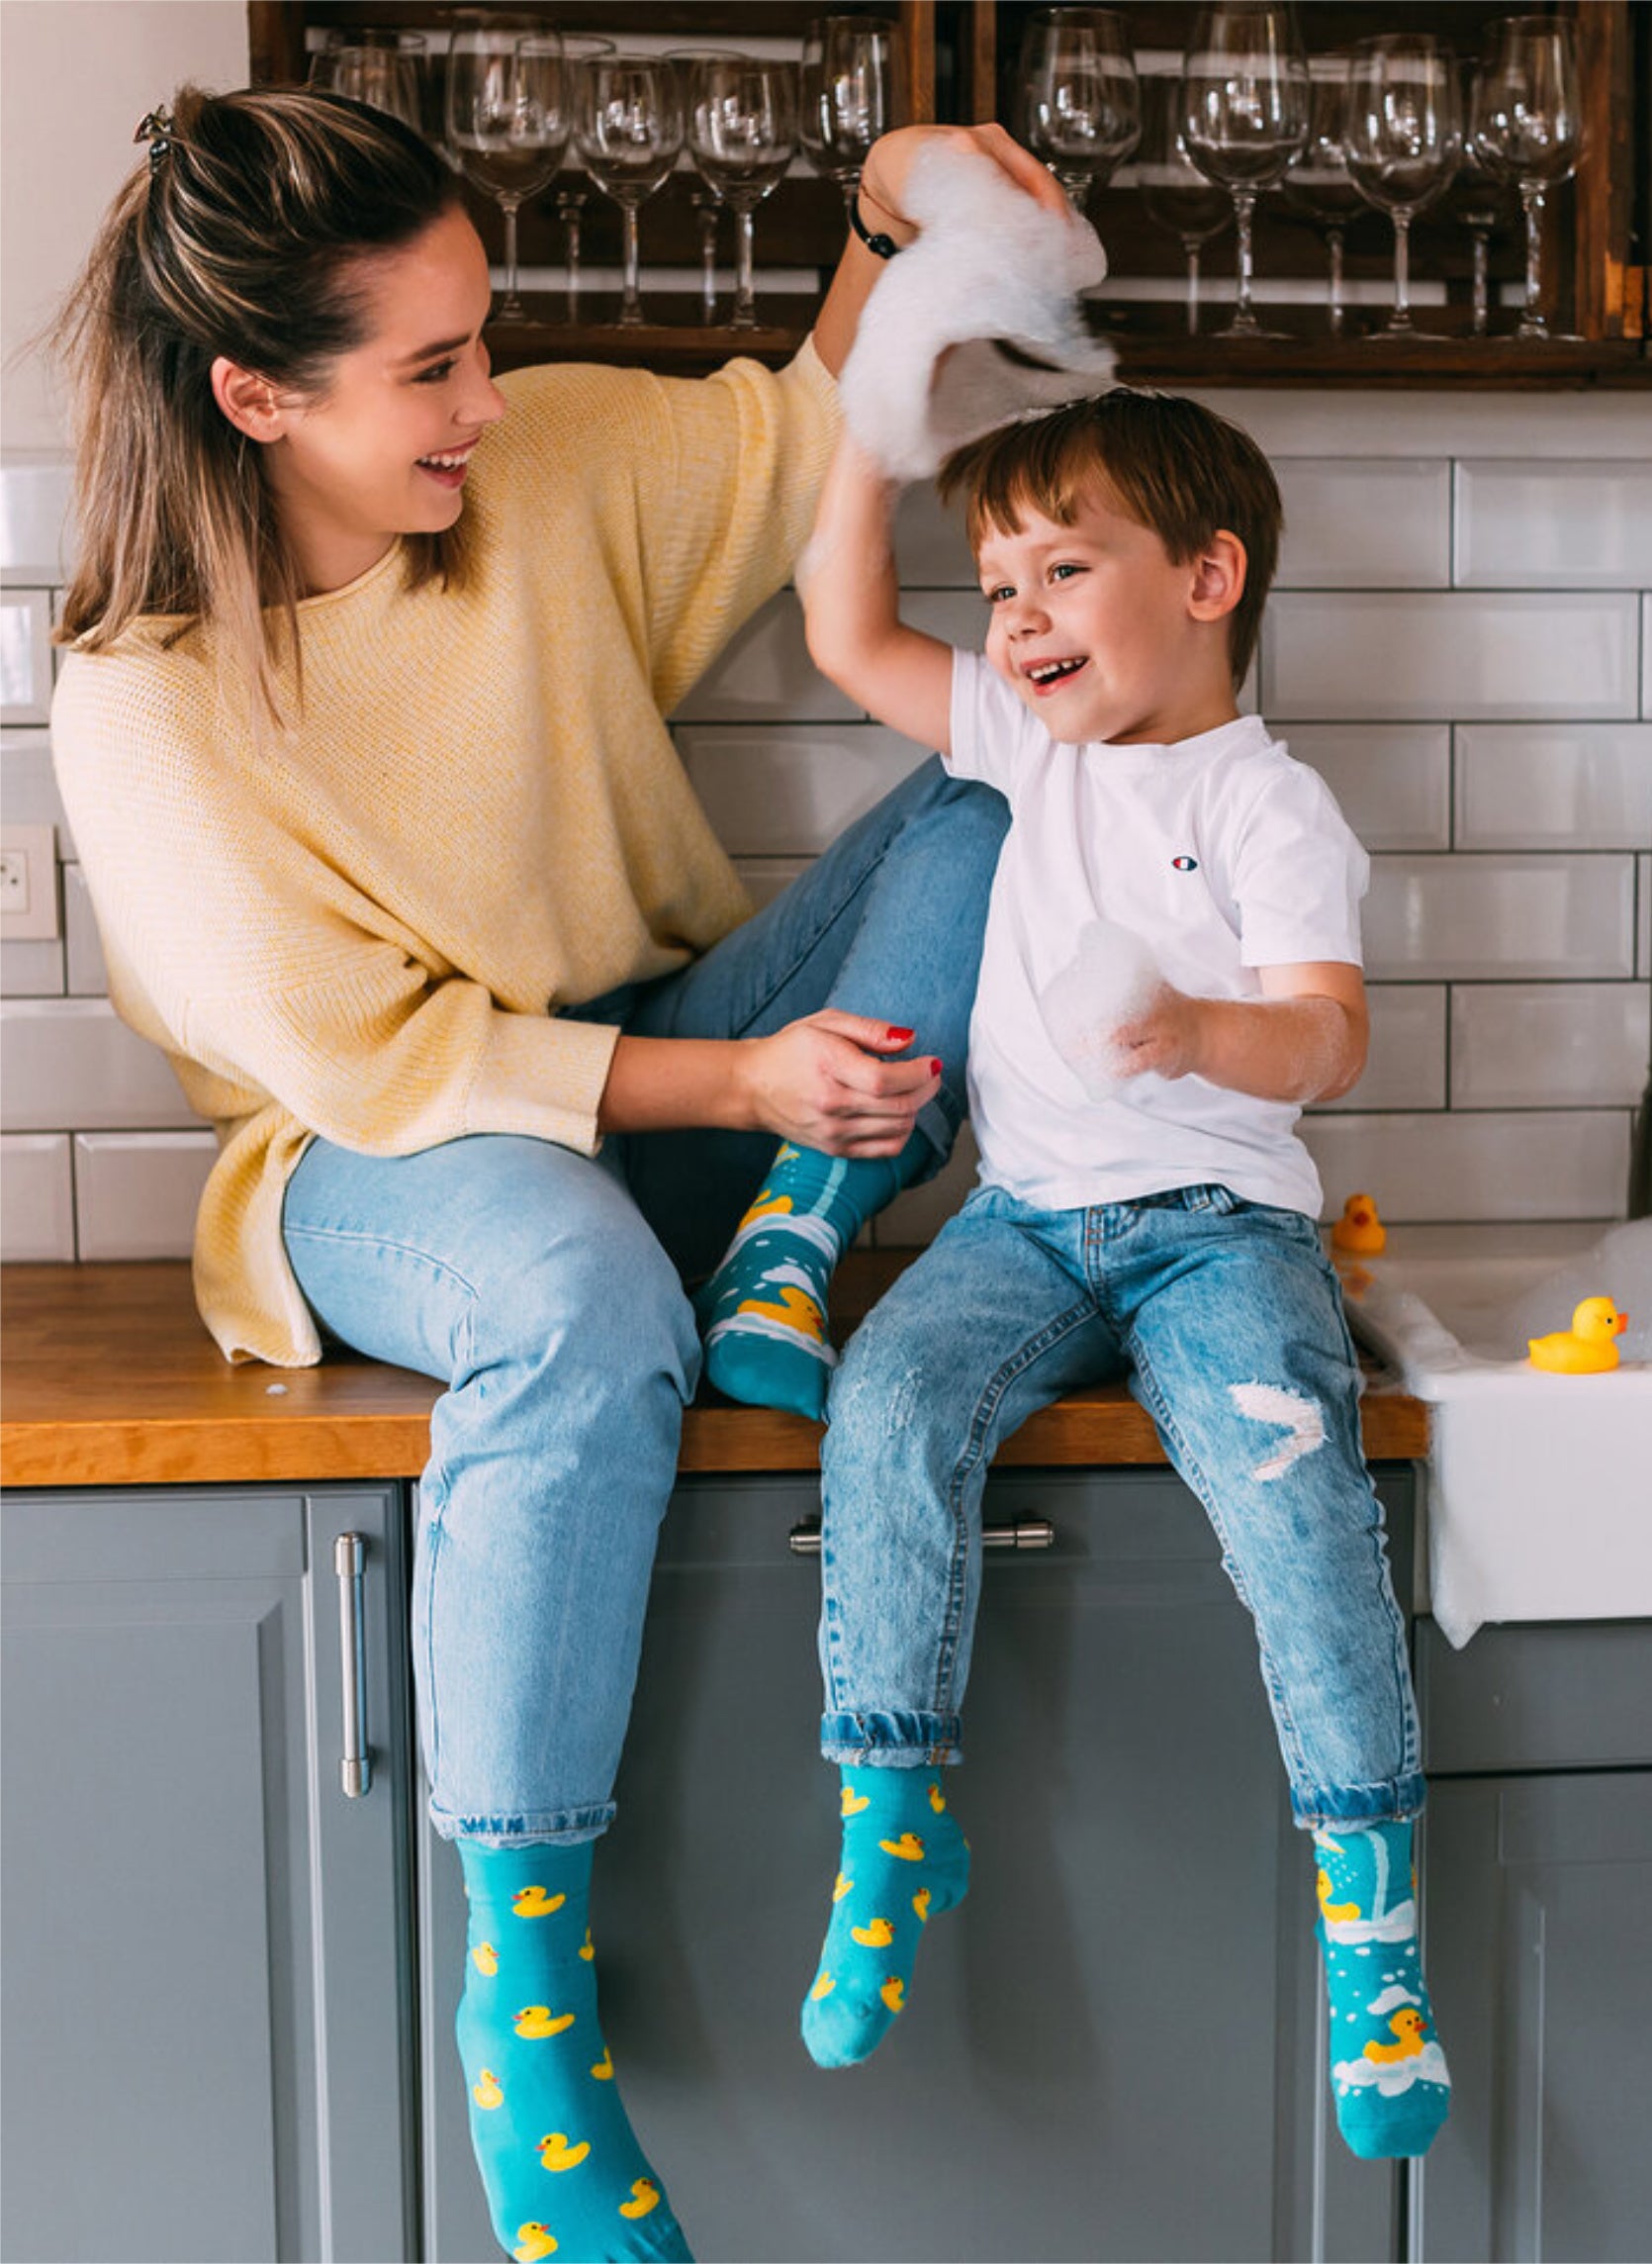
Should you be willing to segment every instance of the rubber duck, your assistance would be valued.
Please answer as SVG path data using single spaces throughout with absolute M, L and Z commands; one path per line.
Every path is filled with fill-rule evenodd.
M 1358 1920 L 1362 1915 L 1357 1903 L 1332 1904 L 1330 1899 L 1332 1889 L 1331 1881 L 1329 1872 L 1322 1868 L 1317 1872 L 1317 1895 L 1323 1915 L 1328 1922 L 1336 1923 Z
M 473 2096 L 479 2108 L 492 2111 L 503 2105 L 505 2094 L 492 2070 L 484 2068 L 477 2083 L 473 2088 Z
M 488 1942 L 483 1942 L 476 1945 L 472 1952 L 472 1959 L 477 1971 L 486 1976 L 492 1976 L 498 1973 L 498 1954 L 494 1946 Z
M 618 2214 L 625 2217 L 633 2219 L 646 2216 L 657 2206 L 661 2198 L 660 2190 L 647 2178 L 639 2178 L 633 2182 L 631 2190 L 633 2200 L 618 2205 Z
M 911 1832 L 906 1832 L 897 1840 L 880 1840 L 878 1843 L 881 1850 L 898 1859 L 910 1861 L 922 1860 L 925 1852 L 924 1843 L 919 1836 Z
M 854 1882 L 846 1873 L 840 1871 L 835 1881 L 832 1899 L 834 1904 L 841 1901 L 852 1891 Z
M 892 1942 L 894 1935 L 892 1925 L 884 1918 L 874 1917 L 866 1928 L 851 1928 L 852 1938 L 866 1947 L 885 1947 Z
M 613 2080 L 614 2070 L 610 2052 L 605 2045 L 603 2055 L 599 2062 L 593 2065 L 590 2072 L 594 2079 L 600 2081 Z
M 809 1993 L 811 2002 L 820 2002 L 835 1988 L 835 1978 L 823 1970 L 818 1976 Z
M 1341 1218 L 1334 1223 L 1331 1233 L 1332 1247 L 1341 1251 L 1367 1256 L 1380 1255 L 1386 1247 L 1387 1236 L 1373 1200 L 1367 1193 L 1354 1193 L 1345 1200 Z
M 1388 2064 L 1419 2055 L 1423 2049 L 1423 2017 L 1417 2008 L 1406 2008 L 1395 2014 L 1388 2025 L 1399 2040 L 1391 2045 L 1373 2041 L 1367 2042 L 1363 2048 L 1364 2057 L 1377 2064 Z
M 539 2142 L 539 2155 L 543 2167 L 550 2172 L 563 2172 L 573 2169 L 586 2159 L 591 2150 L 589 2142 L 571 2143 L 566 2132 L 552 2132 Z
M 518 2264 L 537 2264 L 537 2260 L 547 2257 L 556 2251 L 558 2243 L 543 2223 L 530 2220 L 517 2227 L 517 2246 L 511 2251 Z
M 927 1925 L 932 1891 L 925 1887 L 912 1897 L 912 1907 L 921 1924 Z
M 514 1898 L 512 1906 L 515 1915 L 523 1919 L 550 1915 L 562 1908 L 566 1901 L 566 1894 L 548 1895 L 544 1887 L 533 1885 L 521 1889 Z
M 929 1802 L 932 1809 L 937 1815 L 945 1813 L 947 1804 L 939 1782 L 935 1782 L 929 1789 Z
M 585 1939 L 578 1952 L 579 1957 L 587 1961 L 593 1961 L 595 1954 L 594 1944 L 591 1932 L 589 1927 Z
M 819 1304 L 805 1292 L 788 1284 L 780 1290 L 779 1301 L 744 1299 L 736 1308 L 737 1314 L 751 1314 L 774 1321 L 824 1342 L 825 1320 Z
M 554 2016 L 547 2006 L 529 2006 L 518 2014 L 513 2025 L 517 2034 L 524 2037 L 548 2037 L 564 2031 L 574 2024 L 575 2015 Z
M 847 1784 L 842 1790 L 841 1801 L 841 1817 L 848 1818 L 864 1811 L 871 1805 L 870 1796 L 856 1794 Z
M 1606 1372 L 1617 1368 L 1620 1359 L 1614 1339 L 1624 1331 L 1629 1315 L 1618 1310 L 1609 1297 L 1596 1296 L 1581 1301 L 1574 1310 L 1571 1329 L 1528 1340 L 1529 1360 L 1534 1368 L 1552 1372 L 1577 1374 Z
M 894 1976 L 885 1982 L 879 1991 L 879 1996 L 891 2012 L 897 2014 L 903 2010 L 904 1981 L 898 1976 Z

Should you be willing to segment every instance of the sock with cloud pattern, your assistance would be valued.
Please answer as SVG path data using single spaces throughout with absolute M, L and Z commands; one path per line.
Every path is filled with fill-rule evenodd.
M 1450 2079 L 1434 2027 L 1421 1962 L 1411 1822 L 1392 1822 L 1317 1831 L 1319 1927 L 1327 1974 L 1331 2084 L 1338 2124 L 1351 2152 L 1363 2159 L 1391 2159 L 1424 2154 L 1450 2110 Z

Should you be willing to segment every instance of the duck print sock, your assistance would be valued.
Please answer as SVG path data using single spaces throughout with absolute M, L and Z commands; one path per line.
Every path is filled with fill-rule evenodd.
M 497 1848 L 463 1839 L 459 1843 L 469 1905 L 465 1989 L 457 2019 L 457 2035 L 469 2098 L 472 2137 L 497 2236 L 505 2252 L 526 2264 L 560 2254 L 567 2264 L 625 2259 L 688 2260 L 689 2253 L 662 2188 L 637 2144 L 618 2093 L 613 2066 L 597 2023 L 596 1969 L 587 1916 L 594 1844 L 533 1843 Z
M 1352 2153 L 1365 2160 L 1423 2155 L 1449 2113 L 1450 2081 L 1444 2056 L 1435 2038 L 1430 2004 L 1421 1965 L 1410 1822 L 1316 1831 L 1320 1932 L 1327 1973 L 1331 2080 L 1338 2125 Z
M 747 1404 L 780 1408 L 819 1420 L 837 1356 L 826 1333 L 827 1296 L 832 1271 L 867 1219 L 884 1206 L 928 1159 L 928 1143 L 917 1133 L 898 1159 L 845 1160 L 781 1143 L 767 1178 L 715 1272 L 696 1295 L 708 1379 L 727 1396 Z
M 801 2029 L 808 2051 L 822 2068 L 846 2067 L 870 2056 L 902 2009 L 924 1928 L 931 1918 L 962 1903 L 968 1883 L 969 1848 L 946 1805 L 936 1769 L 849 1765 L 842 1768 L 843 1857 L 833 1893 L 834 1907 L 817 1973 L 802 2007 Z

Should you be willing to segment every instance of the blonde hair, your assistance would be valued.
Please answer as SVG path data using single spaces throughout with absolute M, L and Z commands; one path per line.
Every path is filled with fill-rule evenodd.
M 397 119 L 343 98 L 300 89 L 251 89 L 217 97 L 185 85 L 172 108 L 142 122 L 150 152 L 116 197 L 51 335 L 73 385 L 78 552 L 56 638 L 92 652 L 108 649 L 142 614 L 180 615 L 170 642 L 200 622 L 219 630 L 255 694 L 255 708 L 278 719 L 274 681 L 285 641 L 298 665 L 300 577 L 262 466 L 263 449 L 228 422 L 212 394 L 211 367 L 221 354 L 300 399 L 325 395 L 329 363 L 368 334 L 362 266 L 373 254 L 406 246 L 459 200 L 455 182 L 433 150 Z M 409 585 L 463 579 L 463 520 L 445 532 L 404 538 Z
M 1219 529 L 1235 535 L 1245 550 L 1246 570 L 1242 593 L 1229 619 L 1229 663 L 1236 690 L 1242 684 L 1255 649 L 1267 594 L 1277 567 L 1284 513 L 1276 481 L 1262 449 L 1239 426 L 1184 397 L 1119 388 L 1038 418 L 1002 426 L 954 452 L 940 469 L 942 499 L 964 493 L 967 539 L 975 551 L 988 531 L 1014 532 L 1025 506 L 1061 524 L 1072 524 L 1083 493 L 1099 484 L 1120 512 L 1157 534 L 1172 562 L 1180 566 L 1199 556 Z

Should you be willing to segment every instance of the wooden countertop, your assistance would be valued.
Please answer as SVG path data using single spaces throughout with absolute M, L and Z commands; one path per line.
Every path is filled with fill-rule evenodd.
M 4 1270 L 0 1309 L 0 1483 L 37 1486 L 334 1481 L 414 1477 L 427 1458 L 429 1410 L 441 1387 L 429 1377 L 349 1356 L 335 1356 L 316 1368 L 286 1370 L 225 1362 L 195 1314 L 186 1264 L 17 1265 Z M 1165 1459 L 1150 1421 L 1120 1383 L 1071 1395 L 1031 1419 L 1002 1450 L 1000 1463 L 1024 1465 L 1162 1464 Z M 820 1427 L 796 1417 L 729 1405 L 712 1394 L 704 1396 L 686 1416 L 680 1467 L 694 1472 L 799 1470 L 816 1466 Z M 1365 1448 L 1371 1461 L 1410 1460 L 1427 1452 L 1425 1409 L 1379 1378 L 1362 1405 Z M 834 1310 L 839 1329 L 856 1322 L 907 1260 L 906 1254 L 856 1253 L 841 1268 Z

